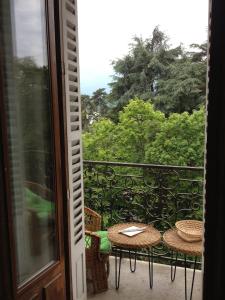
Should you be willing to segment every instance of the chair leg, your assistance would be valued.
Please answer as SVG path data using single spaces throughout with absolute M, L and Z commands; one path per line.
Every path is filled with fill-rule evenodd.
M 106 262 L 106 269 L 107 279 L 109 277 L 110 269 L 109 256 Z
M 117 291 L 119 289 L 120 281 L 120 275 L 121 267 L 122 253 L 121 249 L 116 248 L 115 251 L 115 286 Z M 118 253 L 119 255 L 119 263 L 117 262 L 118 260 Z
M 107 274 L 105 268 L 105 263 L 102 261 L 98 261 L 94 266 L 93 270 L 92 271 L 92 277 L 93 287 L 94 293 L 99 293 L 107 290 L 108 288 L 108 281 Z
M 132 267 L 131 256 L 131 252 L 129 249 L 129 256 L 130 266 L 130 270 L 133 274 L 136 270 L 136 258 L 137 258 L 136 254 L 136 250 L 134 250 L 134 263 Z
M 91 280 L 90 278 L 93 288 L 93 294 L 97 293 L 98 289 L 96 279 L 95 281 L 96 274 L 94 273 L 96 273 L 94 269 L 91 269 Z
M 148 251 L 149 267 L 149 284 L 151 290 L 153 287 L 153 267 L 154 257 L 153 248 L 149 248 Z
M 192 300 L 193 289 L 194 285 L 195 274 L 197 261 L 197 257 L 196 255 L 194 263 L 194 267 L 193 272 L 191 285 L 190 296 L 190 300 Z M 187 258 L 186 253 L 184 259 L 185 257 L 185 300 L 187 300 L 188 296 L 187 295 Z
M 175 260 L 174 262 L 173 255 L 173 251 L 171 251 L 171 263 L 170 261 L 171 265 L 171 281 L 174 282 L 176 276 L 177 260 L 178 256 L 178 252 L 176 252 Z

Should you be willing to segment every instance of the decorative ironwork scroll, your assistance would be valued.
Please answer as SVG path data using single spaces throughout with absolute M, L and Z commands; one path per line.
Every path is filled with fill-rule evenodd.
M 170 228 L 174 227 L 176 221 L 184 219 L 192 219 L 203 220 L 203 181 L 204 169 L 200 167 L 187 167 L 143 164 L 120 163 L 106 162 L 84 161 L 84 175 L 85 205 L 98 212 L 102 217 L 102 228 L 106 229 L 110 226 L 117 223 L 122 222 L 136 221 L 154 225 L 159 230 L 163 232 Z M 159 254 L 166 255 L 165 249 L 163 246 L 158 250 Z

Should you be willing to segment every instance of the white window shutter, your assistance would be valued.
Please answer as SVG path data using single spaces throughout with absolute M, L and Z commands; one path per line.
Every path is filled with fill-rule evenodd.
M 83 182 L 81 132 L 81 104 L 79 80 L 78 42 L 77 19 L 77 5 L 76 0 L 62 0 L 62 20 L 63 48 L 65 85 L 67 122 L 68 153 L 69 187 L 68 195 L 70 211 L 70 223 L 71 245 L 71 258 L 72 278 L 73 300 L 81 300 L 86 299 L 86 277 L 85 254 L 85 248 L 84 241 L 85 237 L 84 218 Z

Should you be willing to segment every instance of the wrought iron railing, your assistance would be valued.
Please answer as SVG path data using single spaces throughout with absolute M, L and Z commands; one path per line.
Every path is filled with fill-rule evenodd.
M 84 161 L 84 175 L 85 205 L 93 209 L 102 215 L 102 227 L 105 229 L 118 222 L 135 221 L 147 223 L 153 223 L 155 227 L 162 232 L 174 226 L 175 222 L 182 219 L 195 219 L 202 220 L 203 216 L 203 181 L 204 169 L 200 167 L 188 167 L 157 165 L 128 163 L 101 162 L 94 161 Z

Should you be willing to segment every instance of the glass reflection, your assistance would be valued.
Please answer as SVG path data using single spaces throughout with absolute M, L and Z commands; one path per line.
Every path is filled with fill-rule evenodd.
M 12 28 L 11 45 L 14 60 L 8 61 L 6 73 L 8 85 L 8 94 L 6 95 L 8 111 L 9 141 L 12 176 L 12 181 L 14 208 L 14 221 L 17 257 L 18 282 L 22 283 L 56 258 L 55 225 L 55 209 L 53 187 L 53 173 L 54 169 L 51 115 L 51 108 L 48 57 L 46 38 L 45 0 L 11 0 L 11 12 L 13 8 L 11 19 Z

